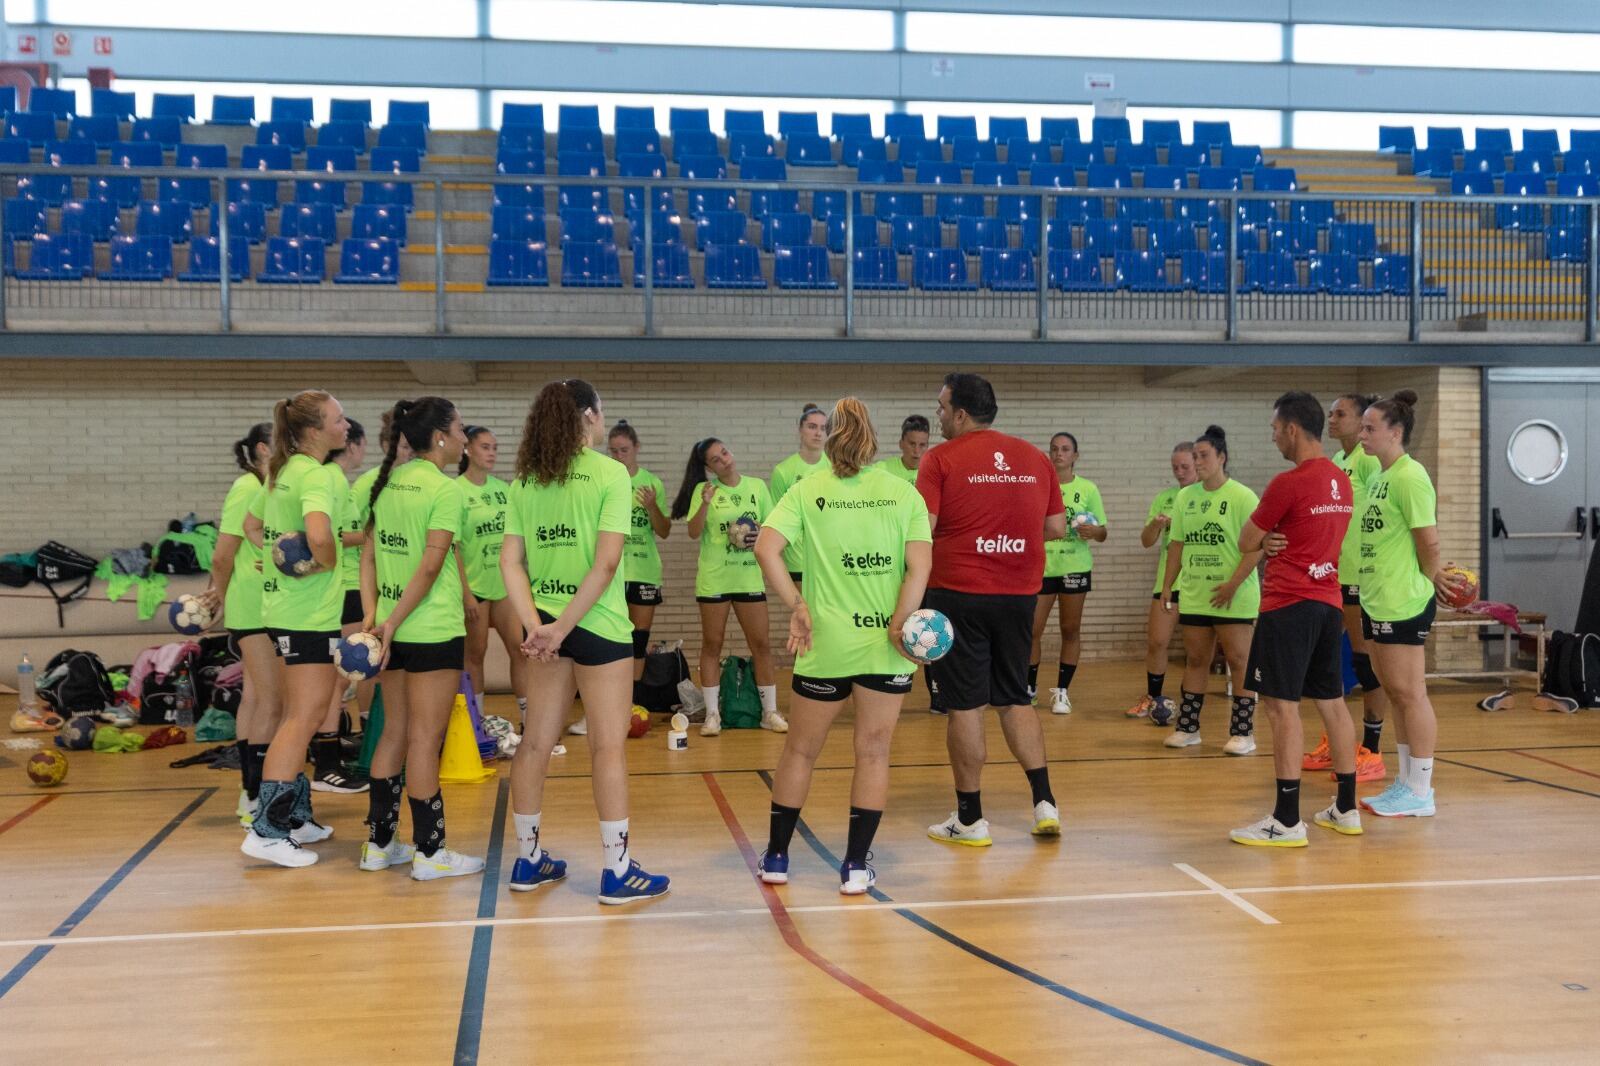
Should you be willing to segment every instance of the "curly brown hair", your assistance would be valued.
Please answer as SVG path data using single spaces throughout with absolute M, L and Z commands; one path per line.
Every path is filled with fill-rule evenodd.
M 573 459 L 589 444 L 581 422 L 584 410 L 600 411 L 600 400 L 594 387 L 584 380 L 575 378 L 550 383 L 542 388 L 531 405 L 524 425 L 516 463 L 516 476 L 523 481 L 531 480 L 540 486 L 565 481 Z

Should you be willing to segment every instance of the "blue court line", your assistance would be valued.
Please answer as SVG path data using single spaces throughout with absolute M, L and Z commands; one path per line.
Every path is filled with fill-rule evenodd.
M 961 950 L 1057 995 L 1139 1028 L 1225 1060 L 1251 1066 L 1267 1066 L 1262 1061 L 1214 1044 L 1130 1012 L 1071 988 L 991 952 L 957 935 L 909 908 L 896 907 L 895 913 Z M 797 831 L 816 854 L 836 869 L 842 860 L 823 844 L 803 819 L 797 821 Z M 893 902 L 892 897 L 873 887 L 868 894 L 879 902 Z M 757 772 L 770 790 L 773 784 L 770 774 L 765 771 Z
M 1436 754 L 1435 761 L 1492 774 L 1516 783 L 1529 783 L 1549 788 L 1600 799 L 1600 793 L 1558 784 L 1513 773 L 1494 769 L 1443 757 Z
M 173 818 L 128 859 L 92 893 L 59 925 L 49 934 L 53 938 L 67 936 L 88 917 L 90 913 L 124 881 L 126 877 L 186 820 L 218 791 L 214 786 L 206 789 Z M 32 949 L 28 954 L 0 979 L 0 999 L 6 995 L 41 961 L 54 949 L 50 946 L 39 946 Z
M 458 1066 L 474 1066 L 478 1059 L 494 927 L 480 925 L 474 931 L 459 1021 L 453 1062 Z M 502 776 L 498 787 L 492 826 L 481 886 L 477 917 L 481 919 L 495 917 L 499 895 L 505 823 L 508 803 L 509 777 Z

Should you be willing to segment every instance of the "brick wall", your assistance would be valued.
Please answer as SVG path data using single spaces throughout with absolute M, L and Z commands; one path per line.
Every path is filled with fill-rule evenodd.
M 526 406 L 543 381 L 581 373 L 600 388 L 608 421 L 625 416 L 642 435 L 642 459 L 675 493 L 691 442 L 712 433 L 726 440 L 744 472 L 762 477 L 795 447 L 794 429 L 801 407 L 850 391 L 871 405 L 890 455 L 900 419 L 912 412 L 931 414 L 945 366 L 762 366 L 481 364 L 472 385 L 423 389 L 401 363 L 167 365 L 154 362 L 56 363 L 33 361 L 8 364 L 6 388 L 0 394 L 0 428 L 10 473 L 0 519 L 0 550 L 28 549 L 52 537 L 94 553 L 156 538 L 168 519 L 191 510 L 213 518 L 235 473 L 229 446 L 252 422 L 269 417 L 272 402 L 304 386 L 328 387 L 375 434 L 379 413 L 399 397 L 437 391 L 455 400 L 467 420 L 495 428 L 501 440 L 502 474 L 509 471 Z M 1269 437 L 1270 402 L 1286 388 L 1307 388 L 1324 399 L 1355 386 L 1390 389 L 1406 383 L 1423 395 L 1418 452 L 1441 486 L 1441 527 L 1451 559 L 1477 564 L 1477 373 L 1466 369 L 1358 372 L 1339 368 L 1199 368 L 1171 373 L 1108 367 L 1007 367 L 989 369 L 1002 405 L 997 427 L 1043 445 L 1055 429 L 1074 431 L 1084 451 L 1078 471 L 1102 487 L 1112 535 L 1097 551 L 1095 590 L 1086 604 L 1085 660 L 1139 656 L 1155 555 L 1140 548 L 1137 536 L 1150 496 L 1170 482 L 1169 448 L 1215 421 L 1229 431 L 1234 476 L 1258 490 L 1284 466 Z M 658 613 L 655 632 L 697 645 L 698 618 L 692 597 L 694 546 L 679 528 L 663 546 L 667 603 Z M 784 632 L 784 620 L 774 611 L 773 635 Z

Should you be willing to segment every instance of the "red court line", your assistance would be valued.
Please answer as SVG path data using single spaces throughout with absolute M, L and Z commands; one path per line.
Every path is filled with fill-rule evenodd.
M 853 976 L 811 948 L 805 941 L 775 890 L 757 878 L 763 900 L 772 916 L 785 943 L 798 955 L 843 985 L 917 1028 L 982 1061 L 1000 1066 L 1017 1066 L 1012 1061 L 979 1046 L 933 1022 Z M 712 772 L 703 772 L 702 777 L 753 878 L 757 873 L 757 856 Z
M 1513 749 L 1511 753 L 1538 761 L 1582 775 L 1593 778 L 1600 779 L 1600 774 L 1573 766 L 1551 759 L 1524 751 Z
M 0 834 L 4 833 L 18 824 L 57 798 L 56 794 L 51 794 L 43 797 L 11 818 L 0 824 Z

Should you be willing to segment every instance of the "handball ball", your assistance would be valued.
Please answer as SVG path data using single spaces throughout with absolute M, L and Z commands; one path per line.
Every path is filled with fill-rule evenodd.
M 171 605 L 168 612 L 168 620 L 174 630 L 185 635 L 196 635 L 211 627 L 214 621 L 214 615 L 204 602 L 192 595 L 180 595 Z
M 68 764 L 66 757 L 57 750 L 45 750 L 34 753 L 28 760 L 26 768 L 29 779 L 36 785 L 43 787 L 50 787 L 61 783 L 67 774 Z
M 731 544 L 737 549 L 746 550 L 752 547 L 760 529 L 759 523 L 754 519 L 748 516 L 742 516 L 729 525 L 728 535 Z
M 381 667 L 381 642 L 370 633 L 356 632 L 340 641 L 336 657 L 336 668 L 341 676 L 349 680 L 367 680 L 377 676 Z
M 918 662 L 925 664 L 938 660 L 948 653 L 954 642 L 953 628 L 948 618 L 939 611 L 928 609 L 919 609 L 909 615 L 903 628 L 902 644 L 908 655 Z
M 302 531 L 283 535 L 274 543 L 272 553 L 274 563 L 280 572 L 291 577 L 301 577 L 311 572 L 316 566 L 306 536 Z
M 1074 515 L 1070 521 L 1070 528 L 1075 531 L 1084 526 L 1093 526 L 1099 524 L 1098 519 L 1093 513 L 1087 512 L 1081 512 Z
M 1458 566 L 1451 566 L 1444 569 L 1446 574 L 1452 575 L 1466 583 L 1466 587 L 1458 594 L 1452 595 L 1441 595 L 1441 600 L 1451 607 L 1458 609 L 1466 607 L 1477 600 L 1479 591 L 1478 577 L 1472 570 Z

